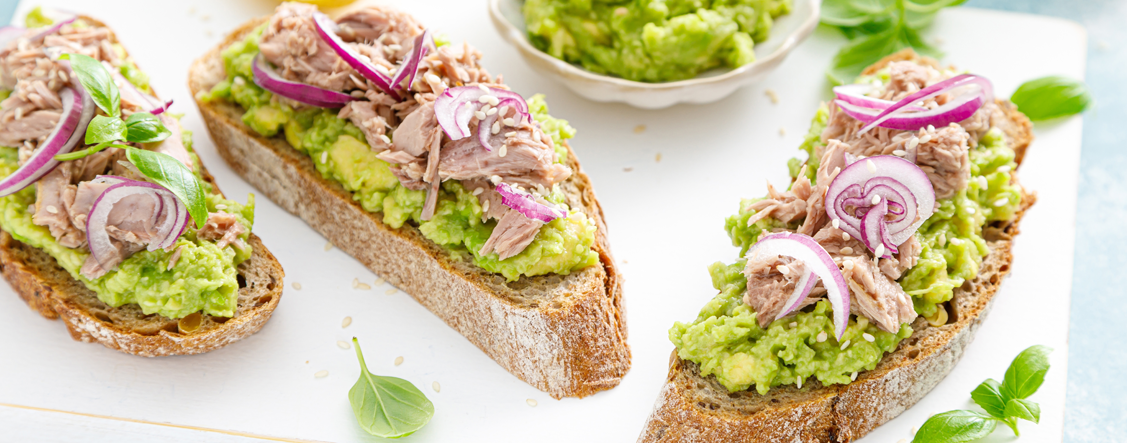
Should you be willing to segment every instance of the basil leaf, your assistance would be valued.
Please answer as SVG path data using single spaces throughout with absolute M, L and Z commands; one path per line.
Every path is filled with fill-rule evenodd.
M 985 414 L 976 411 L 962 410 L 955 410 L 934 415 L 923 424 L 914 436 L 913 443 L 964 443 L 982 438 L 993 432 L 997 424 L 997 420 Z
M 1083 112 L 1090 105 L 1091 99 L 1090 93 L 1082 82 L 1059 76 L 1049 76 L 1028 81 L 1021 85 L 1012 95 L 1011 100 L 1019 109 L 1023 113 L 1033 121 L 1038 121 L 1061 117 L 1069 116 Z
M 85 139 L 85 144 L 95 144 L 122 140 L 126 140 L 128 131 L 126 123 L 119 118 L 96 115 L 91 121 L 86 130 Z
M 887 55 L 909 46 L 905 40 L 900 27 L 896 26 L 885 31 L 856 39 L 850 42 L 838 52 L 828 73 L 830 80 L 836 84 L 843 84 L 851 81 L 861 73 L 864 68 L 878 61 L 883 57 Z
M 1035 345 L 1021 352 L 1014 360 L 1006 372 L 1002 385 L 1001 391 L 1007 400 L 1012 399 L 1024 399 L 1036 392 L 1043 382 L 1045 375 L 1049 368 L 1048 354 L 1053 350 L 1049 347 L 1041 345 Z
M 1038 403 L 1023 399 L 1012 399 L 1005 405 L 1005 415 L 1008 417 L 1014 417 L 1036 423 L 1039 423 L 1040 408 Z
M 96 105 L 108 115 L 115 117 L 120 117 L 120 93 L 109 72 L 100 62 L 88 56 L 77 54 L 69 53 L 59 56 L 64 60 L 70 60 L 70 65 L 82 85 L 91 96 Z
M 434 412 L 434 406 L 419 389 L 409 382 L 400 378 L 377 376 L 369 373 L 357 339 L 354 336 L 353 341 L 361 368 L 360 378 L 349 392 L 349 399 L 358 422 L 365 431 L 375 436 L 386 438 L 398 438 L 410 435 L 424 426 L 429 422 Z
M 821 7 L 820 19 L 821 23 L 833 26 L 850 27 L 860 26 L 868 22 L 878 20 L 888 15 L 895 3 L 888 0 L 824 0 Z
M 162 141 L 171 135 L 171 131 L 163 125 L 162 121 L 156 116 L 147 112 L 138 112 L 132 114 L 125 120 L 125 124 L 128 128 L 127 140 L 131 142 L 144 143 L 152 143 Z
M 208 215 L 205 196 L 206 192 L 199 180 L 186 165 L 167 154 L 130 147 L 127 151 L 127 158 L 137 167 L 139 171 L 154 182 L 168 189 L 183 202 L 198 228 L 202 229 L 206 222 Z
M 991 379 L 987 379 L 971 392 L 972 399 L 988 413 L 993 416 L 1000 419 L 1007 417 L 1005 412 L 1006 408 L 1006 399 L 1001 392 L 1001 385 L 998 381 Z

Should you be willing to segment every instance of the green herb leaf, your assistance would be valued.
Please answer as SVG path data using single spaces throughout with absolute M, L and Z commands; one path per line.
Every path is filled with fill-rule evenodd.
M 1036 392 L 1043 382 L 1045 375 L 1049 368 L 1048 355 L 1053 349 L 1040 345 L 1035 345 L 1021 352 L 1013 361 L 1006 372 L 1002 385 L 1001 391 L 1007 400 L 1012 399 L 1024 399 Z
M 894 5 L 894 1 L 888 0 L 824 0 L 821 7 L 820 19 L 823 24 L 844 27 L 857 27 L 869 22 L 876 21 L 888 15 Z
M 358 422 L 365 431 L 375 436 L 386 438 L 400 438 L 411 434 L 425 426 L 434 414 L 434 406 L 419 389 L 409 382 L 400 378 L 377 376 L 369 373 L 357 339 L 354 336 L 353 341 L 361 367 L 361 376 L 349 392 L 349 399 Z
M 1039 423 L 1040 408 L 1038 403 L 1023 399 L 1012 399 L 1005 405 L 1005 415 L 1008 417 L 1014 417 L 1036 423 Z
M 943 8 L 963 4 L 965 0 L 824 0 L 821 15 L 821 23 L 838 27 L 851 41 L 838 52 L 827 75 L 834 84 L 842 84 L 848 82 L 861 73 L 865 67 L 878 61 L 883 57 L 905 48 L 912 48 L 924 55 L 935 57 L 941 56 L 941 52 L 924 41 L 919 34 L 919 29 L 930 24 L 936 13 Z
M 125 120 L 125 124 L 128 128 L 128 132 L 126 140 L 139 143 L 152 143 L 162 141 L 171 135 L 171 131 L 165 127 L 161 120 L 156 116 L 147 112 L 137 112 L 132 114 Z
M 1089 91 L 1082 82 L 1064 77 L 1056 76 L 1049 76 L 1028 81 L 1021 85 L 1012 95 L 1011 100 L 1019 109 L 1023 113 L 1033 121 L 1038 121 L 1061 117 L 1069 116 L 1083 112 L 1090 105 L 1091 99 Z
M 85 144 L 94 144 L 117 141 L 126 139 L 128 130 L 125 122 L 118 118 L 96 115 L 91 121 L 86 130 L 85 139 Z
M 100 62 L 88 56 L 69 53 L 61 55 L 59 59 L 70 60 L 71 67 L 78 77 L 81 84 L 91 96 L 96 105 L 108 115 L 115 117 L 120 117 L 120 93 L 109 72 Z
M 972 399 L 988 413 L 993 416 L 1000 419 L 1005 418 L 1006 403 L 1006 399 L 1001 392 L 1001 383 L 993 379 L 987 379 L 971 392 Z
M 199 180 L 188 167 L 168 154 L 133 148 L 127 148 L 127 158 L 137 167 L 139 171 L 154 182 L 168 189 L 183 202 L 198 228 L 202 229 L 206 222 L 208 215 L 205 197 L 206 192 Z
M 879 33 L 857 38 L 850 42 L 838 52 L 834 59 L 828 75 L 834 84 L 843 84 L 851 81 L 861 73 L 864 68 L 878 61 L 883 57 L 906 47 L 910 46 L 904 38 L 901 28 L 898 26 Z
M 998 421 L 990 416 L 976 411 L 960 410 L 955 410 L 934 415 L 925 422 L 917 432 L 912 443 L 959 443 L 972 441 L 985 437 L 994 431 Z

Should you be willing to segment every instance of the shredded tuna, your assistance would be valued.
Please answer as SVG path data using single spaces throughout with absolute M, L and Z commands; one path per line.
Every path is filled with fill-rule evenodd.
M 939 128 L 934 131 L 920 131 L 929 133 L 930 139 L 927 143 L 919 143 L 916 156 L 916 162 L 922 170 L 926 172 L 935 190 L 937 200 L 954 196 L 957 191 L 965 187 L 970 177 L 970 166 L 968 140 L 968 134 L 960 125 L 953 123 L 946 127 Z
M 854 314 L 862 315 L 871 320 L 883 330 L 895 333 L 900 329 L 901 324 L 910 322 L 917 317 L 911 298 L 897 283 L 875 269 L 870 259 L 843 259 L 843 274 L 851 290 L 852 296 L 851 307 Z
M 278 6 L 262 35 L 259 44 L 260 51 L 265 59 L 277 67 L 281 75 L 285 78 L 332 90 L 342 91 L 353 86 L 349 76 L 355 72 L 318 34 L 312 16 L 318 10 L 313 5 L 291 2 L 286 2 Z
M 537 220 L 531 220 L 515 210 L 509 209 L 499 220 L 489 238 L 478 253 L 483 256 L 495 251 L 501 260 L 514 256 L 524 250 L 535 238 L 541 227 L 544 223 Z
M 73 189 L 72 181 L 74 177 L 73 167 L 62 165 L 36 182 L 37 198 L 32 220 L 34 224 L 47 227 L 55 239 L 63 246 L 71 248 L 76 248 L 84 245 L 86 239 L 84 233 L 73 225 L 67 211 L 68 205 L 64 197 L 68 192 L 73 194 Z
M 768 197 L 750 204 L 747 209 L 758 211 L 748 219 L 748 226 L 767 217 L 771 217 L 786 223 L 796 223 L 804 219 L 807 215 L 807 201 L 813 194 L 813 189 L 809 180 L 804 174 L 800 174 L 790 190 L 780 192 L 775 189 L 772 184 L 767 183 Z
M 752 307 L 756 312 L 756 317 L 760 326 L 765 328 L 776 319 L 785 307 L 785 302 L 793 294 L 796 285 L 806 270 L 805 264 L 801 261 L 789 257 L 771 256 L 749 256 L 745 267 L 744 274 L 747 278 L 747 290 L 743 298 L 744 303 Z M 799 308 L 815 303 L 821 297 L 809 296 L 802 303 Z M 788 271 L 785 275 L 779 270 L 780 265 Z
M 214 212 L 209 214 L 204 227 L 198 231 L 198 238 L 212 241 L 216 241 L 216 245 L 220 248 L 225 247 L 230 244 L 239 249 L 243 249 L 244 245 L 241 239 L 238 238 L 239 235 L 247 232 L 246 228 L 238 222 L 236 217 L 232 214 L 224 212 Z
M 919 256 L 922 251 L 922 246 L 914 234 L 897 247 L 899 252 L 893 259 L 880 259 L 879 264 L 880 270 L 892 280 L 897 280 L 902 276 L 904 272 L 913 267 L 918 263 Z

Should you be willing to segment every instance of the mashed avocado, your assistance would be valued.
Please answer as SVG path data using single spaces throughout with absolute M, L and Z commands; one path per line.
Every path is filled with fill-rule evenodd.
M 481 255 L 479 251 L 491 234 L 497 222 L 481 222 L 482 209 L 477 199 L 456 180 L 442 183 L 434 217 L 426 222 L 420 219 L 427 191 L 414 191 L 403 187 L 392 173 L 388 163 L 376 157 L 367 144 L 363 132 L 349 121 L 338 118 L 335 110 L 309 108 L 297 111 L 286 105 L 272 100 L 272 94 L 252 83 L 251 63 L 258 52 L 257 42 L 263 28 L 259 28 L 245 39 L 226 48 L 222 53 L 228 78 L 200 96 L 204 100 L 222 99 L 235 102 L 245 109 L 242 121 L 263 136 L 283 135 L 292 147 L 309 155 L 319 173 L 325 178 L 341 184 L 366 211 L 383 213 L 383 222 L 396 229 L 410 221 L 426 238 L 448 248 L 454 256 L 471 255 L 475 264 L 490 272 L 499 273 L 511 281 L 523 275 L 566 274 L 598 263 L 598 254 L 590 248 L 594 244 L 596 225 L 581 212 L 569 210 L 569 216 L 545 224 L 530 245 L 521 253 L 501 261 L 496 253 Z M 530 112 L 554 142 L 561 163 L 566 161 L 567 152 L 562 142 L 574 136 L 575 130 L 564 120 L 551 117 L 542 95 L 535 95 L 528 100 Z M 556 186 L 548 199 L 566 207 L 565 198 Z
M 706 70 L 720 66 L 737 67 L 755 61 L 754 44 L 766 40 L 775 18 L 790 12 L 792 0 L 526 0 L 523 10 L 528 34 L 533 45 L 554 57 L 580 65 L 593 72 L 646 82 L 663 82 L 691 78 Z
M 863 317 L 852 319 L 841 342 L 834 340 L 832 312 L 828 302 L 821 301 L 811 310 L 800 311 L 790 322 L 774 322 L 765 329 L 758 326 L 753 309 L 742 302 L 747 282 L 742 272 L 746 261 L 741 259 L 730 265 L 715 263 L 709 269 L 719 294 L 702 309 L 696 320 L 689 324 L 677 323 L 669 330 L 670 340 L 677 346 L 680 357 L 700 364 L 702 375 L 713 375 L 731 391 L 741 391 L 754 385 L 759 393 L 766 394 L 772 386 L 797 383 L 812 376 L 824 384 L 848 383 L 853 372 L 873 369 L 885 353 L 893 351 L 900 341 L 913 333 L 907 323 L 895 334 L 884 332 Z M 1011 171 L 1016 167 L 1014 150 L 1007 145 L 1001 131 L 995 128 L 987 132 L 969 152 L 971 176 L 967 186 L 952 197 L 938 201 L 938 209 L 914 234 L 923 247 L 918 264 L 906 272 L 897 283 L 912 297 L 916 313 L 931 319 L 938 311 L 938 305 L 951 299 L 955 288 L 977 275 L 983 259 L 990 252 L 981 231 L 988 222 L 1012 219 L 1021 204 L 1021 189 L 1011 183 Z M 795 229 L 798 224 L 788 225 L 768 216 L 748 227 L 747 221 L 756 211 L 744 209 L 759 199 L 746 199 L 741 202 L 739 213 L 726 219 L 725 228 L 742 257 L 764 231 L 780 228 Z M 819 159 L 814 155 L 828 120 L 828 108 L 823 105 L 818 110 L 800 149 L 806 152 L 808 160 L 792 159 L 788 164 L 791 177 L 797 177 L 804 163 L 808 165 L 807 176 L 814 182 Z M 887 75 L 878 75 L 863 81 L 887 81 Z M 817 335 L 825 330 L 828 337 L 824 342 L 817 342 Z M 866 332 L 876 339 L 872 342 L 865 341 L 861 335 Z M 851 343 L 844 352 L 839 348 L 846 339 Z
M 89 254 L 85 249 L 72 249 L 59 245 L 46 227 L 33 224 L 30 209 L 36 199 L 36 188 L 32 186 L 0 199 L 0 227 L 21 242 L 43 250 L 53 257 L 74 278 L 96 293 L 100 300 L 114 307 L 134 303 L 138 304 L 145 314 L 156 314 L 175 319 L 197 312 L 220 317 L 231 317 L 235 313 L 238 289 L 236 266 L 251 255 L 250 246 L 241 251 L 230 245 L 220 249 L 214 242 L 197 239 L 195 224 L 190 224 L 173 250 L 180 249 L 180 257 L 171 269 L 167 268 L 173 252 L 161 250 L 152 251 L 144 250 L 129 257 L 114 270 L 99 278 L 90 280 L 78 273 Z M 208 191 L 207 205 L 210 212 L 217 211 L 216 205 L 227 205 L 225 211 L 235 214 L 238 221 L 249 229 L 253 223 L 253 195 L 245 206 L 210 193 L 210 186 L 206 186 Z M 0 175 L 9 175 L 18 167 L 16 150 L 12 148 L 0 148 Z M 240 235 L 245 242 L 250 233 Z M 186 141 L 190 140 L 190 134 L 185 134 Z

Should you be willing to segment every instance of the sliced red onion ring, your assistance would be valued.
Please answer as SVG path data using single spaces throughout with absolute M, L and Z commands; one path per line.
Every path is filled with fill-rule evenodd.
M 85 134 L 85 129 L 94 116 L 95 106 L 92 99 L 80 85 L 74 88 L 64 88 L 58 92 L 63 104 L 61 116 L 55 128 L 39 146 L 29 159 L 12 174 L 0 181 L 0 197 L 12 194 L 32 184 L 53 170 L 60 162 L 55 159 L 56 155 L 68 153 L 81 142 Z
M 414 46 L 408 57 L 401 62 L 400 66 L 390 84 L 395 88 L 401 87 L 406 90 L 410 90 L 417 74 L 419 63 L 433 44 L 429 29 L 425 29 L 423 33 L 416 37 L 414 41 Z M 406 85 L 401 85 L 406 78 L 408 80 Z
M 850 293 L 844 277 L 830 255 L 811 236 L 788 232 L 781 232 L 766 235 L 748 250 L 747 257 L 763 254 L 770 256 L 787 256 L 804 263 L 809 272 L 821 279 L 834 313 L 835 337 L 840 340 L 847 326 L 850 313 Z M 804 275 L 795 290 L 784 304 L 786 308 L 777 316 L 776 320 L 790 314 L 800 306 L 814 286 L 816 279 Z
M 567 218 L 567 212 L 558 207 L 549 203 L 537 201 L 535 197 L 528 193 L 515 188 L 504 182 L 497 184 L 496 191 L 502 196 L 502 203 L 512 209 L 516 210 L 528 218 L 546 223 L 558 218 Z
M 508 90 L 496 88 L 489 88 L 479 85 L 448 88 L 435 100 L 435 114 L 440 125 L 451 140 L 457 140 L 472 135 L 469 125 L 474 117 L 474 113 L 482 108 L 486 103 L 482 102 L 481 98 L 488 95 L 497 98 L 497 107 L 512 106 L 517 110 L 522 119 L 527 116 L 529 110 L 526 101 L 518 94 Z M 489 150 L 488 141 L 483 141 L 483 145 Z M 483 125 L 479 123 L 479 138 L 481 135 L 480 129 Z
M 170 249 L 186 228 L 189 218 L 186 208 L 173 193 L 160 185 L 113 176 L 103 176 L 98 178 L 107 183 L 113 183 L 95 201 L 87 217 L 86 227 L 87 239 L 91 254 L 104 270 L 110 270 L 111 264 L 110 257 L 118 253 L 107 231 L 107 223 L 115 205 L 130 196 L 145 195 L 153 199 L 153 212 L 145 215 L 156 222 L 148 246 L 148 250 Z
M 896 253 L 898 245 L 903 244 L 935 211 L 935 191 L 927 175 L 916 165 L 904 159 L 894 156 L 873 156 L 856 161 L 843 169 L 830 184 L 826 192 L 826 212 L 830 219 L 839 221 L 839 228 L 864 242 L 869 249 L 875 253 L 879 244 L 885 251 Z
M 912 124 L 922 124 L 906 130 L 913 130 L 932 125 L 938 127 L 963 120 L 971 115 L 986 102 L 993 100 L 992 84 L 984 77 L 971 74 L 961 74 L 928 86 L 915 93 L 911 94 L 880 112 L 857 133 L 862 134 L 877 126 L 895 128 L 885 125 L 886 121 L 896 117 L 910 118 Z M 904 108 L 916 102 L 926 100 L 958 88 L 968 88 L 965 92 L 953 98 L 943 105 L 935 109 L 905 116 L 899 114 L 906 112 Z M 909 122 L 901 121 L 901 125 Z M 971 113 L 966 114 L 969 108 Z
M 338 108 L 356 99 L 350 95 L 298 82 L 291 81 L 284 78 L 259 54 L 255 59 L 252 68 L 255 84 L 273 93 L 308 105 L 326 108 Z
M 867 96 L 865 95 L 876 87 L 866 84 L 851 84 L 834 87 L 833 90 L 837 99 L 858 106 L 873 109 L 883 110 L 897 103 L 892 101 Z M 915 111 L 926 111 L 927 108 L 916 106 L 907 106 L 904 110 Z
M 325 42 L 350 66 L 394 99 L 399 100 L 400 96 L 396 92 L 390 77 L 378 71 L 367 56 L 360 54 L 353 49 L 337 35 L 338 25 L 324 13 L 314 12 L 313 17 L 314 23 L 318 33 Z

